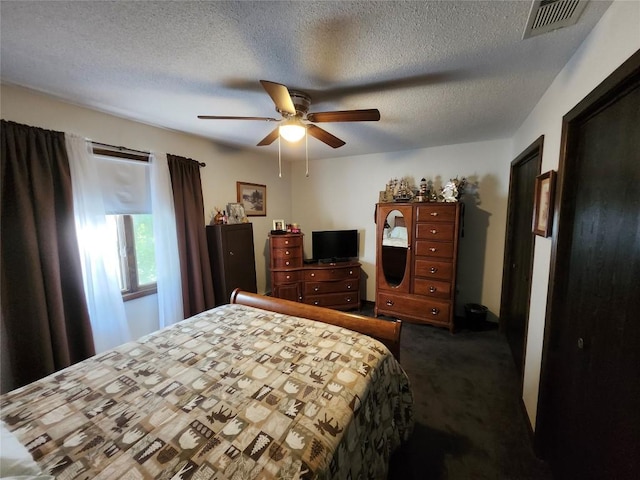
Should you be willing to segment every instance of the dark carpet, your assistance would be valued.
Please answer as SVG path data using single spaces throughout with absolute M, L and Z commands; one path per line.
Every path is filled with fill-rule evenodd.
M 534 456 L 524 412 L 521 406 L 519 381 L 508 344 L 495 323 L 485 322 L 466 327 L 462 319 L 453 336 L 448 330 L 425 325 L 403 323 L 401 342 L 401 363 L 410 379 L 414 396 L 415 427 L 411 438 L 392 456 L 388 480 L 466 479 L 517 480 L 550 480 L 552 477 L 546 464 Z M 372 317 L 372 305 L 365 305 L 360 313 Z

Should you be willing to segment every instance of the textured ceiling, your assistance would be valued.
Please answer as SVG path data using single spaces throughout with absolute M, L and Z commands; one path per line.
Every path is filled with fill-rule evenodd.
M 576 25 L 522 41 L 531 3 L 527 1 L 413 1 L 177 2 L 124 1 L 46 2 L 0 1 L 1 81 L 31 88 L 71 102 L 154 125 L 203 136 L 231 147 L 253 148 L 272 153 L 278 146 L 254 147 L 274 126 L 273 122 L 198 120 L 197 114 L 280 117 L 258 80 L 268 79 L 311 94 L 311 111 L 379 108 L 380 122 L 324 123 L 319 126 L 347 142 L 345 146 L 335 150 L 310 137 L 309 155 L 318 158 L 385 152 L 510 137 L 611 3 L 591 0 Z M 300 154 L 302 147 L 283 146 L 283 154 L 291 158 Z

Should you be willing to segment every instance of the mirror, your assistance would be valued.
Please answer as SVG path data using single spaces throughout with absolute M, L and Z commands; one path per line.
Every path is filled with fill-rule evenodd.
M 388 213 L 385 222 L 383 233 L 381 259 L 382 257 L 382 267 L 386 281 L 391 287 L 395 287 L 401 284 L 405 274 L 407 260 L 408 244 L 408 233 L 404 217 L 400 211 L 394 209 Z

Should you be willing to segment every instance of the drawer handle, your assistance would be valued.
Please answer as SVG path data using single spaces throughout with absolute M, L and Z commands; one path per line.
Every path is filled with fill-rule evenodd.
M 433 286 L 430 286 L 429 288 L 429 292 L 432 293 L 436 292 L 437 290 L 437 288 Z
M 347 297 L 346 301 L 349 302 L 351 302 L 352 299 L 349 297 Z
M 289 243 L 289 241 L 287 240 L 285 240 L 285 245 L 288 245 Z
M 286 278 L 287 280 L 291 278 L 291 276 L 290 275 L 286 275 Z
M 347 286 L 347 289 L 351 289 L 352 287 L 351 283 L 350 285 L 349 283 Z
M 433 247 L 432 247 L 428 249 L 432 252 L 436 252 L 437 250 L 437 248 Z
M 434 274 L 439 270 L 435 267 L 431 267 L 430 269 L 430 273 Z
M 431 212 L 430 215 L 435 217 L 436 216 L 440 215 L 437 213 L 439 212 Z
M 317 301 L 314 301 L 314 305 L 319 305 L 319 301 L 315 300 Z
M 351 269 L 349 272 L 349 275 L 353 275 L 353 271 Z
M 288 262 L 287 260 L 285 263 L 286 266 L 289 266 L 290 264 L 289 260 Z
M 432 229 L 431 228 L 430 233 L 435 235 L 436 233 L 437 235 L 437 231 L 436 229 Z
M 317 292 L 319 291 L 319 287 L 315 286 L 317 287 L 314 287 L 314 291 Z
M 389 306 L 393 306 L 394 304 L 395 303 L 391 300 L 386 300 L 386 305 Z
M 431 309 L 432 316 L 433 315 L 437 315 L 441 312 L 440 311 L 439 309 L 434 307 L 434 308 Z
M 315 277 L 315 273 L 311 273 L 311 277 Z
M 290 252 L 289 251 L 285 251 L 285 255 L 290 255 Z

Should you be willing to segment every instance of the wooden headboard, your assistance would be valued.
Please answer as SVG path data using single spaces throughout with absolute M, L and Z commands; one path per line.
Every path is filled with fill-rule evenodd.
M 246 292 L 236 288 L 231 294 L 230 303 L 250 306 L 266 310 L 310 319 L 338 326 L 359 332 L 374 338 L 386 345 L 394 356 L 399 360 L 400 354 L 400 341 L 402 322 L 399 320 L 391 321 L 368 317 L 297 302 Z

